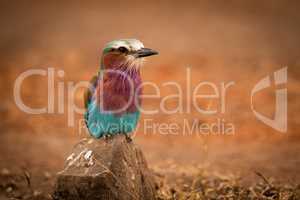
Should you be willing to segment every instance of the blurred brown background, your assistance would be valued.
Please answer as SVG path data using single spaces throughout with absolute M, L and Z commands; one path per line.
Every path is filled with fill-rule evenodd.
M 144 42 L 145 46 L 158 50 L 160 55 L 149 59 L 142 71 L 143 79 L 154 82 L 160 85 L 165 82 L 174 80 L 184 86 L 186 67 L 191 67 L 193 85 L 205 80 L 215 83 L 234 81 L 235 85 L 227 93 L 226 113 L 209 116 L 199 114 L 194 110 L 189 114 L 180 114 L 168 115 L 161 113 L 151 116 L 143 116 L 141 120 L 150 118 L 159 123 L 176 122 L 181 125 L 184 119 L 198 119 L 202 122 L 212 122 L 219 116 L 235 125 L 235 135 L 192 136 L 149 134 L 144 135 L 142 126 L 134 140 L 143 148 L 152 168 L 164 171 L 164 166 L 168 167 L 165 173 L 178 173 L 178 168 L 183 167 L 183 172 L 190 168 L 205 167 L 222 172 L 246 174 L 246 178 L 251 178 L 253 170 L 258 170 L 270 175 L 286 180 L 299 182 L 299 127 L 300 108 L 299 104 L 300 62 L 299 54 L 300 50 L 300 2 L 272 0 L 266 1 L 250 0 L 248 1 L 91 1 L 1 1 L 0 64 L 0 95 L 1 99 L 0 110 L 0 167 L 17 168 L 21 166 L 31 167 L 36 170 L 45 169 L 55 172 L 62 168 L 63 160 L 75 143 L 86 134 L 79 134 L 78 122 L 83 116 L 76 115 L 76 127 L 67 127 L 67 105 L 64 114 L 29 115 L 19 110 L 13 99 L 13 90 L 14 82 L 18 75 L 28 69 L 52 67 L 66 71 L 63 78 L 56 77 L 56 81 L 75 82 L 89 80 L 98 70 L 102 46 L 109 41 L 120 38 L 136 38 Z M 276 131 L 257 120 L 250 109 L 250 91 L 259 80 L 284 66 L 288 66 L 288 132 L 283 134 Z M 22 96 L 26 104 L 35 107 L 45 106 L 47 102 L 47 79 L 42 77 L 33 77 L 25 80 L 22 86 Z M 255 100 L 259 111 L 270 117 L 274 114 L 275 98 L 274 88 L 269 88 Z M 220 109 L 217 101 L 210 102 L 202 101 L 200 105 Z M 155 101 L 145 101 L 143 106 L 154 108 L 159 106 L 160 100 Z M 82 91 L 78 90 L 75 100 L 78 106 L 82 105 Z M 168 88 L 161 87 L 163 97 L 171 92 Z M 151 89 L 145 88 L 145 93 L 152 93 Z M 170 107 L 177 102 L 169 102 Z M 68 96 L 65 92 L 65 104 Z

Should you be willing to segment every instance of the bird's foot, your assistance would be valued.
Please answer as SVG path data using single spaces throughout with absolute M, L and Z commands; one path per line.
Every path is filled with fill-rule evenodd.
M 107 134 L 103 136 L 106 141 L 110 140 L 112 136 L 111 134 Z
M 125 134 L 126 139 L 128 143 L 132 142 L 132 139 L 129 135 Z

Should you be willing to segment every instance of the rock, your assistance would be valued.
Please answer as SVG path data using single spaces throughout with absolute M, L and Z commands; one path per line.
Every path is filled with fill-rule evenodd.
M 73 151 L 66 161 L 66 164 L 64 170 L 58 174 L 53 197 L 60 200 L 94 200 L 98 199 L 121 200 L 129 200 L 133 199 L 140 200 L 148 200 L 155 199 L 155 186 L 153 177 L 151 171 L 148 169 L 147 164 L 142 152 L 132 141 L 128 141 L 124 135 L 117 135 L 109 138 L 97 139 L 88 138 L 81 141 L 75 146 Z

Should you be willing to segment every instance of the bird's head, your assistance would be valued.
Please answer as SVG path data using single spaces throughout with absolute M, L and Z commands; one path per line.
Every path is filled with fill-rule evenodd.
M 108 43 L 103 50 L 102 61 L 102 68 L 107 69 L 122 69 L 126 70 L 131 69 L 137 69 L 143 64 L 144 58 L 150 56 L 158 54 L 158 52 L 154 50 L 147 48 L 144 47 L 143 43 L 136 39 L 121 39 L 119 40 L 115 40 Z

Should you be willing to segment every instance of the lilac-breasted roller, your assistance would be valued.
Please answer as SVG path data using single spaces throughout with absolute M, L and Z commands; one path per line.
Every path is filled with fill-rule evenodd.
M 135 130 L 140 116 L 140 111 L 142 88 L 141 89 L 142 83 L 140 72 L 140 68 L 143 63 L 145 57 L 158 54 L 158 52 L 148 48 L 144 48 L 144 45 L 139 40 L 133 39 L 123 39 L 119 40 L 115 40 L 107 44 L 103 50 L 101 61 L 101 65 L 98 74 L 92 78 L 89 90 L 86 91 L 85 96 L 85 103 L 86 111 L 85 116 L 86 124 L 91 135 L 97 138 L 108 135 L 121 134 L 129 134 Z

